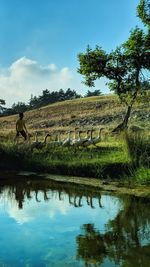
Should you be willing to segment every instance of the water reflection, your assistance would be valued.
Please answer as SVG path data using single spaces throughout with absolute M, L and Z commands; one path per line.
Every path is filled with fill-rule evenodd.
M 58 200 L 63 201 L 64 197 L 64 196 L 68 196 L 68 201 L 70 205 L 76 208 L 82 207 L 83 205 L 83 199 L 84 197 L 84 202 L 86 201 L 87 205 L 94 209 L 93 199 L 97 199 L 97 202 L 100 208 L 102 208 L 101 199 L 101 195 L 99 191 L 100 190 L 92 190 L 87 187 L 83 186 L 79 186 L 79 187 L 73 185 L 71 186 L 67 184 L 45 179 L 39 178 L 41 179 L 28 178 L 28 179 L 21 176 L 16 179 L 16 175 L 15 178 L 10 180 L 1 180 L 0 183 L 0 196 L 2 199 L 4 190 L 5 192 L 5 197 L 7 193 L 7 198 L 10 199 L 16 198 L 15 199 L 18 204 L 18 208 L 23 210 L 23 204 L 25 200 L 35 198 L 36 202 L 47 201 L 48 201 L 54 197 L 60 199 Z M 39 197 L 40 194 L 40 199 Z
M 71 185 L 48 180 L 42 180 L 42 177 L 34 177 L 12 176 L 0 178 L 0 218 L 1 222 L 0 235 L 0 266 L 41 266 L 39 267 L 48 266 L 60 267 L 67 266 L 91 266 L 112 267 L 116 266 L 125 267 L 148 267 L 150 260 L 150 200 L 142 198 L 130 197 L 117 197 L 102 193 L 98 190 L 83 186 Z
M 150 258 L 150 201 L 146 199 L 139 199 L 134 197 L 126 198 L 121 199 L 124 208 L 120 211 L 114 219 L 109 221 L 106 227 L 105 233 L 101 233 L 99 230 L 95 229 L 94 224 L 84 224 L 82 227 L 82 234 L 78 235 L 76 239 L 77 245 L 77 259 L 83 259 L 85 263 L 85 266 L 100 266 L 103 262 L 105 258 L 109 258 L 109 260 L 114 262 L 119 266 L 126 267 L 124 266 L 132 267 L 134 266 L 147 267 L 149 266 Z

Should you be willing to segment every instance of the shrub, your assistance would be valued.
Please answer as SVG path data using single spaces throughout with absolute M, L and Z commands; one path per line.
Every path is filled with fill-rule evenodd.
M 132 162 L 135 166 L 135 167 L 144 166 L 149 167 L 150 163 L 150 140 L 149 136 L 145 134 L 137 133 L 126 132 L 125 137 L 129 154 L 131 158 Z

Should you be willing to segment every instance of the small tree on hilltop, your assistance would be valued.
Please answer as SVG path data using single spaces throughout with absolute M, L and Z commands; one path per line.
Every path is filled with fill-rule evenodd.
M 143 75 L 142 70 L 150 70 L 150 45 L 149 30 L 147 34 L 142 30 L 137 27 L 131 32 L 129 39 L 123 44 L 114 51 L 110 53 L 107 53 L 98 46 L 93 50 L 88 46 L 85 53 L 81 53 L 78 55 L 80 66 L 78 72 L 83 75 L 85 79 L 84 83 L 89 86 L 94 86 L 94 82 L 102 77 L 106 77 L 110 81 L 108 84 L 111 90 L 113 90 L 119 97 L 122 103 L 123 103 L 127 106 L 127 110 L 125 116 L 123 120 L 113 131 L 119 131 L 125 129 L 127 126 L 133 105 L 137 96 L 142 90 Z
M 88 90 L 85 96 L 85 97 L 98 96 L 102 95 L 101 91 L 98 89 L 93 91 Z

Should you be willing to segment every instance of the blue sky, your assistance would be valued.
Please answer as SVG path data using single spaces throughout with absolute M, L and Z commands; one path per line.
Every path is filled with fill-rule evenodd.
M 81 82 L 83 78 L 75 71 L 79 65 L 77 58 L 77 53 L 85 51 L 88 44 L 93 48 L 98 44 L 108 51 L 114 49 L 128 38 L 130 30 L 137 25 L 142 26 L 139 20 L 136 16 L 136 8 L 139 2 L 138 0 L 20 0 L 1 0 L 0 3 L 0 92 L 0 98 L 6 99 L 7 105 L 11 105 L 13 102 L 26 101 L 30 98 L 31 94 L 38 95 L 43 89 L 47 88 L 50 90 L 66 89 L 69 87 L 83 93 L 84 94 L 89 88 L 85 87 Z M 96 84 L 97 89 L 101 89 L 104 92 L 108 92 L 103 80 Z

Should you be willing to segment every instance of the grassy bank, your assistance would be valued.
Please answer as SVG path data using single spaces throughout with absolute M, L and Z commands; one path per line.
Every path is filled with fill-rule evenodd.
M 0 168 L 4 170 L 24 170 L 63 175 L 70 175 L 84 177 L 90 177 L 104 179 L 121 179 L 130 184 L 133 183 L 150 183 L 150 173 L 149 162 L 150 144 L 149 139 L 144 137 L 143 138 L 131 135 L 125 135 L 114 137 L 109 137 L 104 142 L 104 140 L 99 143 L 98 147 L 91 146 L 87 148 L 80 148 L 76 149 L 72 147 L 64 148 L 66 147 L 48 148 L 47 146 L 40 150 L 35 149 L 31 152 L 30 145 L 24 144 L 17 146 L 5 142 L 1 145 L 0 154 L 1 159 L 0 164 Z

